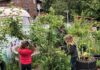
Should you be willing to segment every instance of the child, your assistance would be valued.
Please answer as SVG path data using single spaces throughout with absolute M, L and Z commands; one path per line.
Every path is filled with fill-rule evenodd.
M 21 70 L 32 70 L 31 63 L 32 65 L 32 60 L 31 56 L 32 54 L 35 50 L 34 46 L 31 51 L 29 48 L 29 44 L 30 45 L 28 41 L 23 41 L 21 44 L 20 49 L 19 47 L 18 51 L 20 58 L 19 58 L 21 65 Z
M 71 70 L 76 70 L 76 61 L 78 57 L 77 47 L 76 46 L 73 39 L 72 35 L 66 35 L 64 38 L 65 42 L 67 45 L 67 54 L 70 55 L 71 55 L 71 61 L 70 59 L 71 65 Z

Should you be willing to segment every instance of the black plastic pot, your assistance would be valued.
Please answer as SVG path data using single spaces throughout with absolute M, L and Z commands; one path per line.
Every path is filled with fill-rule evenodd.
M 94 59 L 87 61 L 80 60 L 78 59 L 76 63 L 76 66 L 77 70 L 97 70 L 96 65 L 96 60 Z
M 100 54 L 96 54 L 98 55 L 94 55 L 94 58 L 98 60 L 100 60 Z

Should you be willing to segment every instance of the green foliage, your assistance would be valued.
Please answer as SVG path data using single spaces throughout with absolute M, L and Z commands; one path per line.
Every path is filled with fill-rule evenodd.
M 84 23 L 84 19 L 80 19 L 80 20 L 75 19 L 74 22 L 71 27 L 67 29 L 69 34 L 76 35 L 74 36 L 81 37 L 86 37 L 89 33 L 90 29 L 92 25 L 89 25 L 92 23 Z
M 56 41 L 57 39 L 54 39 L 54 38 L 57 34 L 56 30 L 57 30 L 57 28 L 58 28 L 63 25 L 63 17 L 62 16 L 58 16 L 53 14 L 54 12 L 51 12 L 51 13 L 43 16 L 41 16 L 37 18 L 38 21 L 35 22 L 32 24 L 32 30 L 31 30 L 32 32 L 31 33 L 32 33 L 31 35 L 32 37 L 31 37 L 33 41 L 39 42 L 37 42 L 42 44 L 47 44 L 46 42 L 48 42 L 47 37 L 48 35 L 53 37 L 53 39 L 51 38 L 51 40 L 54 40 L 50 42 Z M 44 42 L 44 43 L 41 43 L 41 42 Z M 40 37 L 41 39 L 39 39 Z M 49 34 L 50 34 L 50 35 Z M 34 37 L 35 36 L 35 37 Z M 33 38 L 34 38 L 34 39 Z M 49 38 L 50 39 L 50 38 Z
M 20 39 L 21 39 L 25 36 L 22 34 L 21 27 L 22 29 L 22 22 L 21 24 L 19 19 L 21 19 L 16 17 L 16 18 L 7 17 L 9 18 L 2 18 L 1 22 L 0 20 L 1 27 L 0 25 L 1 29 L 0 28 L 1 32 L 2 38 L 3 36 L 4 38 L 7 33 L 8 35 L 18 37 Z
M 100 40 L 100 30 L 98 31 L 93 32 L 93 34 L 96 40 Z
M 61 16 L 54 15 L 52 11 L 51 13 L 43 16 L 38 17 L 37 20 L 39 21 L 34 22 L 32 26 L 31 35 L 31 39 L 38 44 L 43 47 L 44 45 L 45 47 L 50 46 L 50 47 L 54 46 L 54 45 L 57 41 L 58 40 L 57 37 L 57 28 L 58 28 L 63 25 L 63 17 Z
M 98 59 L 96 64 L 98 68 L 99 67 L 100 69 L 100 61 Z
M 53 0 L 44 0 L 43 5 L 45 12 L 49 12 L 49 7 L 50 9 L 52 2 L 53 4 Z
M 53 7 L 55 9 L 56 13 L 57 14 L 61 14 L 67 9 L 66 6 L 67 6 L 66 3 L 67 3 L 66 0 L 44 0 L 44 10 L 47 12 L 49 12 L 50 7 Z
M 1 46 L 0 47 L 4 47 L 7 46 L 8 42 L 9 41 L 5 40 L 5 36 L 8 35 L 11 37 L 13 37 L 13 36 L 18 38 L 21 39 L 25 38 L 25 37 L 22 32 L 22 28 L 21 30 L 22 26 L 21 19 L 20 17 L 3 17 L 1 18 L 0 19 L 0 37 L 1 45 L 0 43 Z M 12 69 L 17 70 L 19 70 L 18 66 L 19 68 L 18 62 L 12 61 L 15 59 L 10 60 L 12 59 L 7 59 L 6 56 L 3 58 L 5 60 L 6 58 L 8 61 L 6 63 L 7 70 L 14 70 Z M 4 53 L 3 55 L 5 55 Z M 5 45 L 2 45 L 3 44 Z M 2 49 L 1 48 L 1 50 L 2 50 Z M 13 57 L 14 59 L 14 56 Z M 13 66 L 12 67 L 12 65 L 13 65 Z
M 60 15 L 58 14 L 63 15 L 65 10 L 69 10 L 70 15 L 74 16 L 72 15 L 76 14 L 80 16 L 89 17 L 90 17 L 94 18 L 98 20 L 100 20 L 99 17 L 100 19 L 100 12 L 99 14 L 100 8 L 100 0 L 91 0 L 93 1 L 89 0 L 70 0 L 72 1 L 68 0 L 44 0 L 44 9 L 46 9 L 46 11 L 49 10 L 50 7 L 53 7 L 55 9 L 56 13 L 56 14 Z
M 82 49 L 82 46 L 84 43 L 87 50 L 85 51 L 89 53 L 89 55 L 93 55 L 95 51 L 95 47 L 97 50 L 96 46 L 97 44 L 95 39 L 93 35 L 91 30 L 92 28 L 93 23 L 92 22 L 90 23 L 89 21 L 89 23 L 85 21 L 83 20 L 85 19 L 78 19 L 80 20 L 75 19 L 74 22 L 71 27 L 67 29 L 69 34 L 73 35 L 75 38 L 76 45 L 78 46 L 79 56 L 80 57 L 83 53 L 83 51 L 79 49 Z M 96 35 L 96 37 L 97 37 L 97 36 Z
M 98 27 L 98 23 L 94 22 L 88 22 L 90 23 L 83 21 L 85 20 L 80 19 L 80 20 L 77 21 L 76 19 L 74 23 L 70 29 L 68 29 L 68 33 L 73 34 L 71 35 L 75 36 L 75 42 L 76 42 L 78 47 L 80 47 L 77 49 L 80 49 L 82 44 L 85 44 L 87 48 L 87 52 L 91 55 L 98 54 L 100 54 L 100 50 L 99 52 L 100 48 L 99 46 L 100 44 L 99 45 L 100 39 L 100 30 L 96 31 L 95 31 L 92 29 L 95 24 L 95 27 Z
M 22 39 L 23 35 L 21 31 L 21 24 L 23 23 L 19 23 L 18 19 L 9 18 L 8 20 L 7 18 L 7 21 L 11 21 L 12 22 L 8 22 L 10 30 L 9 34 L 12 36 L 19 37 L 17 38 Z
M 55 45 L 58 41 L 60 38 L 58 36 L 58 28 L 59 28 L 63 25 L 64 25 L 63 21 L 63 17 L 61 16 L 59 16 L 55 15 L 54 11 L 51 7 L 50 10 L 51 12 L 48 14 L 41 16 L 38 17 L 36 21 L 32 24 L 31 31 L 30 39 L 35 43 L 36 43 L 38 48 L 39 48 L 40 53 L 36 58 L 33 63 L 33 65 L 37 65 L 35 66 L 39 65 L 43 68 L 40 69 L 45 70 L 65 70 L 69 69 L 70 65 L 69 67 L 69 60 L 63 51 L 61 51 L 61 49 L 55 47 Z M 63 37 L 64 36 L 60 37 L 63 38 Z
M 70 63 L 69 65 L 70 61 L 69 63 L 69 57 L 66 56 L 64 52 L 63 52 L 59 49 L 56 48 L 51 50 L 50 51 L 50 48 L 48 53 L 40 53 L 37 57 L 36 55 L 33 59 L 33 64 L 34 66 L 32 67 L 36 68 L 37 65 L 40 65 L 41 66 L 41 70 L 70 70 Z M 54 51 L 54 52 L 53 53 L 53 51 Z
M 96 43 L 95 47 L 95 51 L 94 54 L 100 54 L 100 50 L 99 52 L 100 48 L 100 30 L 98 31 L 92 32 L 92 34 L 95 39 L 95 45 Z
M 1 18 L 0 21 L 0 40 L 4 39 L 6 33 L 8 33 L 8 32 L 7 29 L 8 31 L 8 26 L 5 22 L 5 24 L 3 23 L 5 20 Z M 7 25 L 7 26 L 6 27 L 6 25 Z
M 99 14 L 100 15 L 98 11 L 100 10 L 100 1 L 98 0 L 94 0 L 92 1 L 84 1 L 80 2 L 83 3 L 80 5 L 83 5 L 84 10 L 82 11 L 84 14 L 84 16 L 90 16 L 95 18 L 99 18 Z
M 56 13 L 56 14 L 63 15 L 64 11 L 67 9 L 68 9 L 67 3 L 66 0 L 55 0 L 55 2 L 50 6 L 53 7 L 55 9 Z

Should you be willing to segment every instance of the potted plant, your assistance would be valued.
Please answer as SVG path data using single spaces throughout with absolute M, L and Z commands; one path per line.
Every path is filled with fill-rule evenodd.
M 72 27 L 67 29 L 69 34 L 72 34 L 75 38 L 76 45 L 78 46 L 77 51 L 78 49 L 78 54 L 79 58 L 78 58 L 76 63 L 77 69 L 78 70 L 90 70 L 88 69 L 92 70 L 96 70 L 96 61 L 93 57 L 91 53 L 91 48 L 95 46 L 95 40 L 92 35 L 90 30 L 92 26 L 92 24 L 90 23 L 85 23 L 85 21 L 83 17 L 82 19 L 76 20 L 76 18 L 72 26 Z
M 86 69 L 88 70 L 88 69 L 91 69 L 92 70 L 93 69 L 93 70 L 96 70 L 96 59 L 92 56 L 93 55 L 91 51 L 92 49 L 91 48 L 93 48 L 94 45 L 93 42 L 91 41 L 91 39 L 89 40 L 89 37 L 86 40 L 82 40 L 82 43 L 80 44 L 79 51 L 81 53 L 79 54 L 79 59 L 77 60 L 76 65 L 77 65 L 77 70 Z M 80 42 L 81 42 L 81 41 Z
M 77 61 L 76 63 L 77 69 L 78 70 L 84 69 L 89 70 L 89 69 L 92 70 L 96 70 L 97 69 L 96 66 L 96 59 L 89 54 L 91 53 L 88 53 L 87 49 L 88 51 L 88 49 L 81 46 L 81 50 L 82 48 L 81 52 L 80 57 Z M 85 47 L 87 47 L 86 45 Z

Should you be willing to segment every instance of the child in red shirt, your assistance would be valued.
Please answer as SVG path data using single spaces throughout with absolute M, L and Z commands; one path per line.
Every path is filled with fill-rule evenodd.
M 30 45 L 28 41 L 24 41 L 21 43 L 21 47 L 18 49 L 20 64 L 21 62 L 21 70 L 32 70 L 32 65 L 31 67 L 32 61 L 31 55 L 35 50 L 35 48 L 32 48 L 32 50 L 29 49 L 29 45 Z

